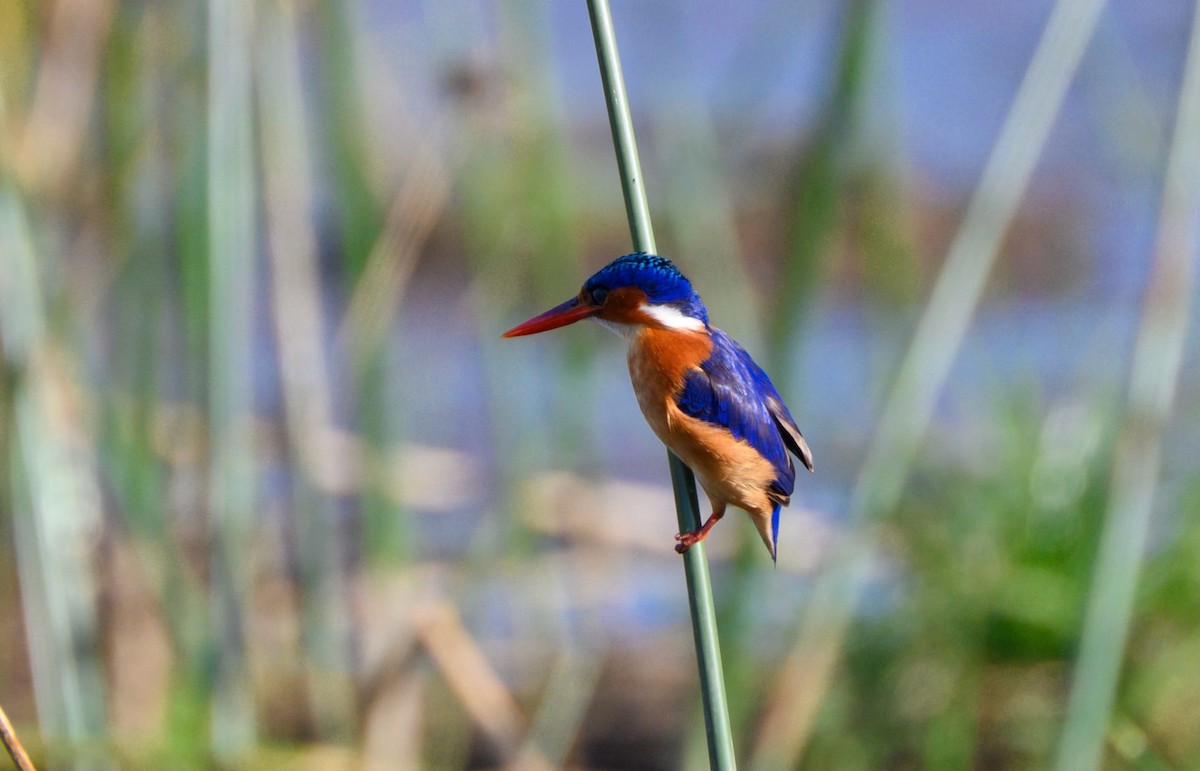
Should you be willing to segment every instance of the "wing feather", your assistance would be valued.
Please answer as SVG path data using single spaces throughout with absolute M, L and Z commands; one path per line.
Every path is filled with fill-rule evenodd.
M 812 469 L 811 451 L 770 379 L 741 346 L 718 329 L 712 328 L 711 333 L 713 346 L 709 358 L 688 372 L 676 401 L 681 411 L 693 417 L 727 428 L 735 438 L 745 440 L 767 459 L 777 471 L 771 490 L 784 503 L 794 490 L 795 471 L 788 450 L 794 453 L 808 469 Z

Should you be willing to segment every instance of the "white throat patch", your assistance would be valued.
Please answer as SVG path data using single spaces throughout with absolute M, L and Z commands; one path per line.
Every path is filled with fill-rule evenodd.
M 689 331 L 703 331 L 705 327 L 704 322 L 699 319 L 686 315 L 677 308 L 669 305 L 655 305 L 643 304 L 639 306 L 639 310 L 654 318 L 657 322 L 668 328 Z
M 700 332 L 705 331 L 705 325 L 703 321 L 686 315 L 673 306 L 641 304 L 638 309 L 664 327 L 674 330 Z M 602 325 L 627 340 L 632 340 L 644 325 L 640 324 L 626 324 L 612 321 L 593 316 L 590 320 Z

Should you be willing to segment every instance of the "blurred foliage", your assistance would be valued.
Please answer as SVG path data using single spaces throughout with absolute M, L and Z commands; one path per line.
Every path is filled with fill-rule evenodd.
M 1052 763 L 1056 729 L 1062 715 L 1108 491 L 1114 411 L 1093 405 L 1066 405 L 1045 412 L 1033 399 L 1017 398 L 989 422 L 999 433 L 956 457 L 936 452 L 923 460 L 904 503 L 887 522 L 885 543 L 898 579 L 856 623 L 847 640 L 845 676 L 828 697 L 805 767 L 870 768 L 1045 768 Z M 1179 724 L 1179 690 L 1165 686 L 1166 671 L 1195 672 L 1197 623 L 1191 604 L 1180 599 L 1195 596 L 1200 526 L 1193 517 L 1148 561 L 1112 738 L 1114 767 L 1174 768 L 1188 766 L 1200 751 L 1199 733 Z M 1195 483 L 1180 510 L 1196 511 Z

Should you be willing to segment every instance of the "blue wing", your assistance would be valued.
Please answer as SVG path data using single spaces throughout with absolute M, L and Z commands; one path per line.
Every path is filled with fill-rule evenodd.
M 687 374 L 677 400 L 679 409 L 690 416 L 728 428 L 735 437 L 746 441 L 774 466 L 777 473 L 770 492 L 782 503 L 786 503 L 794 488 L 795 472 L 788 450 L 800 458 L 807 469 L 812 469 L 811 452 L 780 396 L 768 377 L 741 346 L 718 329 L 711 328 L 713 348 L 709 358 Z

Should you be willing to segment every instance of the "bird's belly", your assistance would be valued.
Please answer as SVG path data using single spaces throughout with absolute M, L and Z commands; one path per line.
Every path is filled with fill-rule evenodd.
M 668 398 L 656 399 L 636 388 L 642 412 L 655 435 L 694 472 L 700 485 L 711 500 L 731 504 L 754 514 L 768 515 L 773 503 L 767 493 L 776 473 L 771 463 L 746 442 L 735 439 L 728 429 L 685 415 Z

